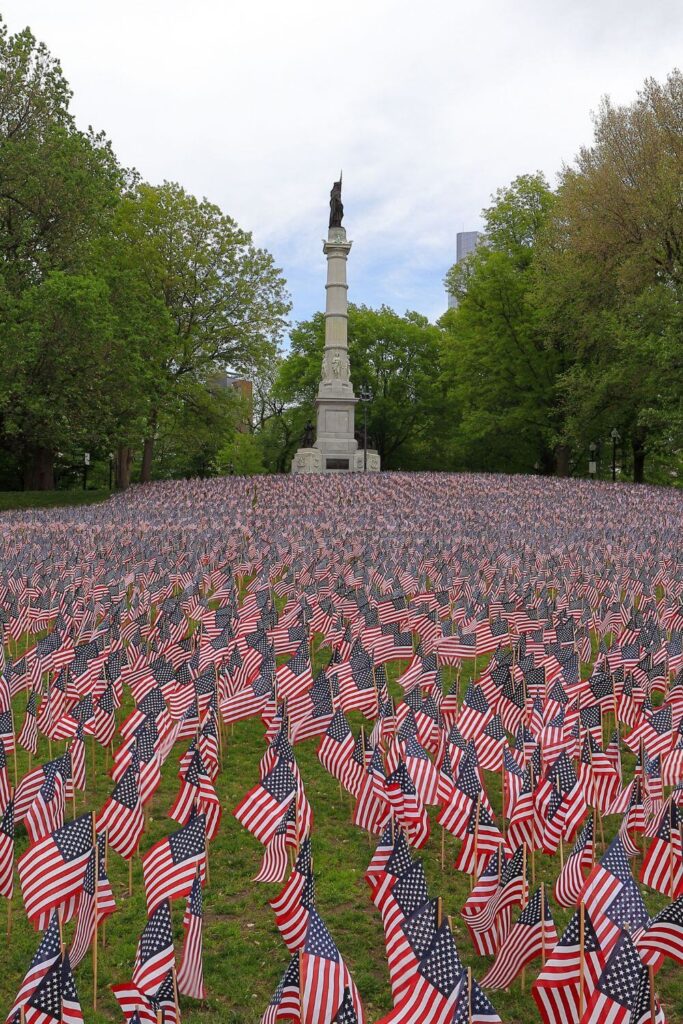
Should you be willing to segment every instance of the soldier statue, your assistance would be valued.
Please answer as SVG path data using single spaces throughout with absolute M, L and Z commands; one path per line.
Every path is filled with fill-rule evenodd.
M 340 179 L 334 183 L 330 195 L 330 210 L 329 227 L 341 227 L 344 210 L 341 198 L 342 182 L 342 176 L 340 171 Z

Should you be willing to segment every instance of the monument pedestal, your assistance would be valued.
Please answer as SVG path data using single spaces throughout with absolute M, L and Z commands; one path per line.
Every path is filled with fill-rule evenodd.
M 291 473 L 319 473 L 323 471 L 323 463 L 321 454 L 316 448 L 300 448 L 295 454 L 291 469 Z

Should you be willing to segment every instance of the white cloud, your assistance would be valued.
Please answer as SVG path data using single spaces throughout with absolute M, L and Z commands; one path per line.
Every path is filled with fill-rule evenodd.
M 341 165 L 344 170 L 345 223 L 355 243 L 349 267 L 352 299 L 438 315 L 445 306 L 442 279 L 454 256 L 456 231 L 479 226 L 479 213 L 493 191 L 521 173 L 542 169 L 551 178 L 591 135 L 590 113 L 604 92 L 628 102 L 647 75 L 663 77 L 681 57 L 683 11 L 668 0 L 653 0 L 645 8 L 639 0 L 467 0 L 350 0 L 334 5 L 315 0 L 194 0 L 121 0 L 113 6 L 89 0 L 4 0 L 3 16 L 13 32 L 27 24 L 61 61 L 75 93 L 73 107 L 79 121 L 106 130 L 120 158 L 155 183 L 167 177 L 215 201 L 274 253 L 288 280 L 295 302 L 295 315 L 306 316 L 323 303 L 321 239 L 326 227 L 328 190 Z

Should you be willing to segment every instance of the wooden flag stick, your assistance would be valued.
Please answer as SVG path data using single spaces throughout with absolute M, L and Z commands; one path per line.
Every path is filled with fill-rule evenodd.
M 579 991 L 579 1017 L 583 1018 L 585 1003 L 585 903 L 582 901 L 579 908 L 579 938 L 580 950 Z
M 93 984 L 93 1012 L 97 1010 L 98 957 L 98 876 L 99 872 L 98 853 L 99 855 L 95 813 L 91 815 L 92 827 L 94 860 L 94 928 L 92 942 L 92 962 Z
M 478 865 L 478 851 L 479 829 L 480 808 L 481 802 L 481 790 L 478 795 L 477 800 L 475 815 L 474 852 L 474 874 L 470 874 L 470 889 L 473 889 L 475 877 Z
M 11 721 L 12 731 L 14 739 L 13 760 L 14 758 L 14 787 L 17 788 L 18 784 L 17 748 L 17 742 L 14 721 L 14 713 L 12 705 L 10 704 Z
M 179 999 L 178 994 L 177 979 L 176 970 L 175 965 L 172 969 L 173 990 L 176 1020 L 180 1021 Z
M 654 976 L 654 966 L 650 965 L 648 968 L 650 993 L 650 1010 L 651 1024 L 656 1024 L 656 1006 L 655 999 Z
M 505 755 L 504 746 L 501 755 L 501 783 L 502 801 L 501 820 L 503 837 L 506 837 L 506 784 Z
M 303 1015 L 305 1011 L 304 1000 L 303 970 L 303 950 L 300 948 L 298 952 L 299 966 L 299 1000 L 300 1014 Z
M 441 828 L 441 870 L 443 871 L 445 867 L 445 830 L 443 826 Z
M 540 909 L 541 925 L 542 962 L 542 965 L 545 965 L 546 957 L 545 917 L 545 883 L 541 881 L 540 894 L 540 901 L 541 905 Z
M 441 897 L 438 897 L 437 900 L 437 922 L 436 920 L 437 929 L 440 928 L 443 922 L 443 902 Z
M 131 853 L 128 863 L 129 868 L 128 875 L 128 893 L 129 897 L 132 896 L 133 890 L 133 877 L 132 864 L 133 856 Z
M 470 966 L 467 969 L 468 1003 L 468 1024 L 472 1024 L 472 970 Z

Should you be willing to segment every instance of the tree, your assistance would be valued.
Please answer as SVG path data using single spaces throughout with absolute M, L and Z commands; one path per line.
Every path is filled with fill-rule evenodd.
M 348 342 L 352 381 L 357 396 L 361 386 L 369 388 L 372 396 L 368 417 L 368 434 L 381 457 L 384 468 L 409 468 L 418 464 L 421 445 L 430 443 L 439 420 L 438 381 L 443 332 L 418 313 L 408 312 L 402 317 L 384 306 L 377 310 L 351 305 L 348 312 Z M 291 333 L 291 348 L 288 357 L 283 361 L 273 394 L 282 401 L 281 439 L 286 445 L 280 461 L 286 464 L 299 443 L 305 421 L 314 415 L 314 403 L 320 378 L 324 345 L 324 315 L 318 312 L 311 320 L 299 323 Z
M 458 298 L 458 305 L 441 318 L 449 339 L 444 352 L 444 381 L 453 406 L 459 416 L 454 444 L 457 463 L 468 468 L 510 471 L 529 471 L 536 465 L 565 476 L 569 469 L 568 454 L 563 441 L 557 402 L 557 377 L 564 364 L 562 350 L 549 348 L 533 302 L 534 260 L 538 241 L 552 209 L 554 197 L 542 174 L 521 176 L 495 194 L 492 206 L 484 211 L 485 229 L 482 241 L 470 258 L 452 268 L 446 278 L 447 290 Z
M 604 99 L 595 119 L 594 143 L 580 151 L 574 165 L 564 170 L 553 217 L 537 259 L 539 307 L 550 341 L 569 350 L 572 356 L 562 381 L 568 439 L 582 446 L 608 434 L 615 425 L 630 447 L 634 481 L 644 480 L 646 456 L 683 446 L 683 363 L 680 340 L 683 287 L 683 210 L 679 201 L 683 176 L 683 75 L 675 70 L 662 85 L 649 78 L 633 103 L 619 107 Z
M 154 443 L 161 416 L 177 415 L 181 406 L 190 404 L 195 413 L 209 408 L 204 397 L 218 373 L 229 368 L 248 375 L 252 368 L 275 355 L 289 305 L 284 282 L 269 253 L 254 246 L 250 235 L 212 204 L 187 194 L 180 185 L 168 182 L 158 187 L 140 183 L 122 202 L 116 216 L 115 231 L 148 295 L 146 300 L 158 313 L 158 332 L 149 355 L 151 375 L 141 478 L 144 482 L 151 477 Z
M 100 278 L 54 271 L 44 280 L 23 292 L 16 305 L 15 316 L 4 330 L 5 352 L 2 392 L 5 434 L 18 438 L 30 457 L 25 464 L 24 486 L 29 489 L 50 489 L 54 487 L 53 465 L 56 452 L 61 448 L 78 446 L 81 451 L 90 450 L 100 437 L 107 412 L 103 379 L 111 350 L 112 322 L 106 287 Z
M 71 95 L 58 63 L 27 29 L 12 37 L 0 21 L 0 355 L 4 369 L 0 392 L 0 412 L 3 440 L 23 466 L 25 485 L 52 487 L 54 453 L 65 438 L 69 421 L 73 419 L 73 436 L 85 437 L 103 406 L 94 390 L 103 377 L 95 357 L 110 341 L 106 296 L 95 279 L 91 262 L 93 241 L 105 229 L 125 178 L 104 135 L 77 131 L 68 108 Z M 92 417 L 81 397 L 87 394 L 92 401 Z M 72 388 L 80 379 L 81 395 Z

